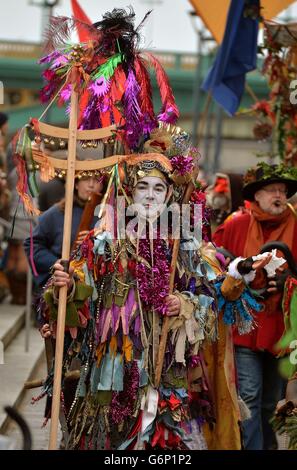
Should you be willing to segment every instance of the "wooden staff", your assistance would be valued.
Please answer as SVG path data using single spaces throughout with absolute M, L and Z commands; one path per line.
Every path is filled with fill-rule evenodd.
M 160 384 L 164 358 L 167 341 L 169 325 L 169 316 L 165 316 L 162 326 L 160 344 L 159 343 L 158 355 L 156 364 L 155 379 L 155 387 L 158 388 Z M 170 277 L 169 284 L 169 295 L 173 293 L 175 275 L 177 260 L 180 244 L 180 238 L 174 240 L 172 256 Z M 182 204 L 186 204 L 188 203 L 194 188 L 194 183 L 191 181 L 188 185 L 183 199 Z M 192 177 L 196 180 L 198 172 Z
M 65 204 L 64 227 L 63 233 L 62 256 L 62 260 L 69 260 L 70 250 L 72 219 L 74 183 L 75 173 L 76 150 L 77 130 L 78 106 L 78 94 L 73 88 L 71 96 L 71 106 L 69 128 L 67 168 L 65 199 Z M 57 447 L 57 438 L 60 407 L 61 384 L 62 374 L 62 369 L 64 342 L 67 295 L 67 286 L 64 286 L 59 289 L 59 296 L 55 355 L 55 359 L 54 376 L 50 431 L 49 450 L 55 450 Z

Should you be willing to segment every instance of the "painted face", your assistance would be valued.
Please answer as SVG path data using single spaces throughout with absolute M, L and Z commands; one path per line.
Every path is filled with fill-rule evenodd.
M 262 210 L 267 213 L 273 215 L 279 215 L 286 210 L 287 194 L 287 186 L 283 183 L 273 183 L 267 185 L 256 192 L 254 197 L 256 202 L 257 202 Z
M 133 191 L 133 200 L 134 204 L 138 204 L 144 207 L 145 211 L 144 215 L 148 218 L 154 217 L 162 210 L 162 206 L 165 201 L 167 193 L 167 186 L 164 180 L 158 177 L 152 176 L 148 176 L 139 180 L 136 185 Z
M 92 177 L 88 177 L 86 178 L 82 178 L 77 182 L 75 186 L 77 190 L 79 199 L 83 201 L 88 201 L 93 193 L 100 193 L 102 189 L 102 183 L 97 180 L 99 179 Z

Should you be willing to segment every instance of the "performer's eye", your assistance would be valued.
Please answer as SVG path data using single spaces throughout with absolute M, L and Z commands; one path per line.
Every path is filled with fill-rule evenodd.
M 143 190 L 147 189 L 147 186 L 144 184 L 141 184 L 137 185 L 137 187 L 138 190 Z
M 164 192 L 165 191 L 165 187 L 164 187 L 160 185 L 161 186 L 156 186 L 155 189 L 155 191 L 160 192 Z

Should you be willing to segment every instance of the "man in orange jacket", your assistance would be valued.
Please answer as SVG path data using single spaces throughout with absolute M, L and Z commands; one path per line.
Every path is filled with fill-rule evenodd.
M 281 304 L 284 283 L 289 271 L 277 271 L 273 278 L 267 278 L 264 269 L 261 275 L 257 275 L 251 286 L 256 289 L 266 287 L 265 297 L 262 302 L 264 307 L 263 311 L 258 314 L 256 320 L 257 324 L 253 331 L 248 334 L 239 336 L 235 331 L 233 336 L 236 352 L 236 362 L 238 374 L 239 393 L 250 409 L 251 413 L 251 418 L 243 423 L 243 434 L 245 449 L 267 449 L 272 448 L 277 444 L 269 422 L 276 405 L 281 396 L 283 388 L 283 381 L 278 372 L 275 345 L 282 335 L 284 328 L 283 316 Z M 223 247 L 231 252 L 236 256 L 250 257 L 258 254 L 264 244 L 268 242 L 279 241 L 284 242 L 289 248 L 297 262 L 297 218 L 287 204 L 287 198 L 292 196 L 297 190 L 297 180 L 294 174 L 282 166 L 259 164 L 256 168 L 250 169 L 247 173 L 243 190 L 243 198 L 251 202 L 250 213 L 243 214 L 218 227 L 212 239 L 218 247 Z

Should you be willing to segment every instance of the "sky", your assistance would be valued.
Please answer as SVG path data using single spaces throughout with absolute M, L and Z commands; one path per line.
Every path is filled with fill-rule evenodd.
M 140 22 L 145 14 L 150 9 L 154 9 L 143 29 L 143 41 L 140 47 L 165 51 L 186 52 L 197 52 L 197 34 L 194 30 L 202 24 L 199 19 L 192 20 L 189 13 L 193 8 L 188 0 L 79 0 L 80 4 L 92 22 L 98 21 L 104 12 L 112 10 L 114 7 L 125 8 L 130 5 L 134 8 L 136 15 L 136 25 Z M 0 39 L 33 42 L 39 42 L 42 37 L 42 33 L 46 19 L 42 12 L 42 8 L 38 5 L 42 4 L 44 0 L 0 0 Z M 59 0 L 58 6 L 54 8 L 54 15 L 72 16 L 70 0 Z M 288 10 L 291 16 L 297 17 L 297 1 L 295 6 L 291 6 Z M 221 0 L 208 0 L 212 2 Z
M 149 9 L 154 9 L 143 29 L 143 38 L 142 47 L 167 51 L 194 52 L 197 48 L 196 34 L 188 12 L 192 10 L 191 4 L 186 0 L 78 0 L 81 6 L 93 22 L 100 20 L 103 13 L 116 7 L 125 8 L 130 5 L 134 8 L 136 15 L 136 25 L 140 22 Z M 0 0 L 0 39 L 30 41 L 38 42 L 42 36 L 42 9 L 32 3 L 42 3 L 42 0 Z M 58 6 L 54 8 L 54 15 L 72 16 L 70 0 L 59 0 Z

